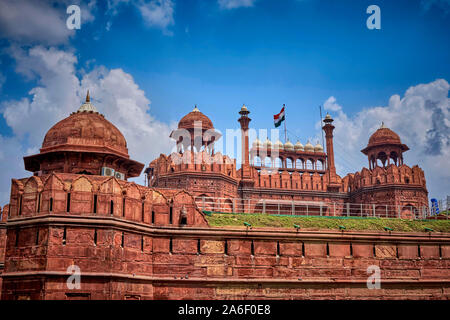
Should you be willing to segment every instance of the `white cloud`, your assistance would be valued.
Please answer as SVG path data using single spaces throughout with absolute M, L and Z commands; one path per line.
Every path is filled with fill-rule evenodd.
M 333 96 L 331 96 L 325 101 L 324 106 L 325 110 L 336 111 L 338 111 L 342 109 L 342 107 L 338 104 L 336 102 L 336 98 Z
M 174 2 L 170 0 L 153 0 L 148 2 L 144 1 L 138 4 L 138 8 L 145 22 L 150 26 L 160 28 L 164 33 L 168 35 L 172 35 L 171 31 L 167 30 L 168 27 L 174 24 L 174 20 L 173 16 L 174 10 Z
M 12 138 L 0 137 L 1 150 L 0 157 L 8 157 L 1 163 L 8 163 L 8 170 L 4 170 L 0 177 L 0 204 L 8 201 L 5 195 L 9 193 L 10 179 L 23 177 L 30 174 L 24 175 L 22 158 L 25 154 L 36 152 L 41 145 L 45 134 L 56 122 L 68 116 L 79 107 L 84 99 L 86 90 L 90 89 L 92 101 L 96 107 L 106 118 L 119 128 L 126 138 L 131 158 L 147 164 L 162 152 L 170 152 L 174 143 L 169 139 L 170 129 L 167 124 L 157 121 L 148 113 L 150 109 L 150 101 L 135 82 L 132 76 L 121 69 L 115 69 L 109 70 L 104 67 L 98 67 L 79 77 L 76 67 L 77 60 L 74 54 L 55 49 L 38 46 L 28 50 L 20 49 L 16 47 L 10 49 L 11 56 L 16 59 L 18 72 L 26 76 L 37 80 L 38 85 L 29 92 L 29 97 L 11 101 L 4 101 L 0 103 L 0 111 L 8 124 L 12 129 L 14 134 Z M 9 170 L 10 165 L 15 170 Z
M 221 9 L 233 9 L 241 7 L 252 7 L 256 1 L 257 0 L 218 0 L 219 5 Z
M 162 30 L 163 34 L 171 36 L 174 33 L 167 28 L 175 24 L 174 17 L 175 2 L 172 0 L 141 0 L 137 1 L 121 0 L 109 0 L 108 5 L 107 14 L 110 18 L 106 25 L 106 30 L 109 31 L 112 25 L 112 18 L 116 16 L 119 12 L 119 8 L 123 5 L 128 5 L 130 4 L 136 7 L 140 13 L 145 23 L 150 27 L 154 27 Z
M 34 146 L 42 142 L 43 136 L 48 129 L 57 121 L 60 120 L 69 114 L 79 102 L 79 80 L 75 74 L 75 65 L 77 61 L 76 57 L 71 53 L 58 50 L 53 48 L 47 49 L 41 46 L 37 46 L 27 50 L 17 47 L 13 47 L 8 51 L 16 61 L 16 71 L 30 79 L 37 79 L 38 86 L 31 89 L 29 93 L 30 97 L 25 97 L 16 101 L 5 101 L 0 104 L 0 109 L 7 123 L 12 129 L 15 135 L 22 138 L 28 135 L 30 144 Z
M 65 11 L 59 10 L 53 7 L 50 2 L 42 1 L 10 0 L 4 0 L 0 2 L 0 33 L 2 37 L 19 41 L 33 41 L 51 44 L 59 44 L 67 41 L 69 35 L 73 34 L 73 31 L 67 29 L 64 18 Z
M 0 37 L 17 42 L 24 43 L 35 43 L 53 45 L 67 43 L 69 37 L 75 34 L 75 30 L 69 30 L 66 26 L 66 20 L 68 16 L 66 12 L 67 7 L 72 4 L 80 5 L 81 11 L 81 19 L 82 23 L 92 22 L 95 18 L 93 13 L 96 7 L 96 0 L 92 0 L 87 3 L 80 4 L 81 0 L 67 0 L 53 1 L 49 0 L 43 1 L 15 0 L 2 0 L 0 3 Z
M 408 145 L 411 149 L 405 153 L 405 163 L 411 166 L 417 164 L 424 169 L 430 195 L 442 198 L 450 193 L 450 170 L 447 169 L 450 164 L 450 101 L 448 94 L 450 87 L 449 83 L 443 79 L 439 79 L 433 82 L 410 87 L 402 97 L 396 94 L 390 98 L 387 106 L 378 106 L 365 109 L 359 112 L 354 117 L 348 117 L 343 108 L 337 104 L 335 97 L 330 97 L 324 104 L 325 109 L 336 112 L 335 121 L 335 141 L 336 164 L 339 172 L 343 177 L 346 173 L 358 170 L 368 165 L 367 158 L 359 151 L 367 145 L 370 135 L 378 129 L 382 121 L 390 128 L 400 135 L 402 142 Z

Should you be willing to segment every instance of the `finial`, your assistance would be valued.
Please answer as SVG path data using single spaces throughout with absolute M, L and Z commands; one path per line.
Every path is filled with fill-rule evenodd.
M 193 110 L 193 112 L 199 112 L 199 108 L 198 110 L 196 103 L 195 106 Z
M 385 125 L 384 122 L 383 120 L 380 127 L 380 129 L 385 128 L 387 127 Z
M 98 112 L 94 106 L 90 103 L 90 94 L 88 89 L 87 91 L 86 99 L 85 101 L 80 107 L 77 112 L 81 112 L 86 111 L 91 112 L 98 113 Z

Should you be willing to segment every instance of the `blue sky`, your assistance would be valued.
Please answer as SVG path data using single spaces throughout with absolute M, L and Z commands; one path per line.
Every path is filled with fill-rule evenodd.
M 449 140 L 449 120 L 448 83 L 450 75 L 450 3 L 445 0 L 414 1 L 226 0 L 200 0 L 80 1 L 83 22 L 80 30 L 72 31 L 64 30 L 68 1 L 11 1 L 17 10 L 18 18 L 13 20 L 0 12 L 0 136 L 12 143 L 18 143 L 22 152 L 36 151 L 50 125 L 63 116 L 38 103 L 66 88 L 58 73 L 47 70 L 51 63 L 44 58 L 54 53 L 73 74 L 67 89 L 75 92 L 61 100 L 61 110 L 76 110 L 86 85 L 100 79 L 106 79 L 124 89 L 113 76 L 126 80 L 131 89 L 129 99 L 149 116 L 142 128 L 160 126 L 159 134 L 168 130 L 197 103 L 200 110 L 211 118 L 217 129 L 238 128 L 237 113 L 243 102 L 250 108 L 253 127 L 271 129 L 273 125 L 272 115 L 278 113 L 283 103 L 287 106 L 287 124 L 291 141 L 314 139 L 320 136 L 318 105 L 325 106 L 343 127 L 336 129 L 336 158 L 341 175 L 359 170 L 368 162 L 359 151 L 382 120 L 388 123 L 414 151 L 405 154 L 407 165 L 418 164 L 425 169 L 431 191 L 440 198 L 449 193 L 450 175 L 439 176 L 438 164 L 445 163 Z M 427 126 L 418 125 L 411 128 L 411 119 L 404 121 L 402 117 L 421 117 L 413 112 L 426 107 L 413 105 L 418 96 L 430 98 L 438 109 L 428 109 L 429 113 L 442 114 L 443 128 L 438 128 L 433 117 L 425 115 Z M 39 115 L 49 111 L 39 127 L 24 130 L 11 114 L 18 110 L 21 100 L 26 98 L 25 116 L 36 119 L 32 111 L 39 109 Z M 115 119 L 118 110 L 106 104 L 107 90 L 99 85 L 97 96 L 95 87 L 91 89 L 93 98 L 107 118 Z M 366 8 L 374 3 L 381 8 L 381 30 L 368 30 Z M 130 153 L 136 149 L 138 160 L 147 163 L 160 153 L 158 149 L 144 154 L 130 145 Z M 132 130 L 124 122 L 124 116 L 117 116 L 118 127 L 125 132 Z M 40 15 L 47 25 L 33 24 L 30 16 Z M 400 112 L 390 97 L 400 95 L 402 108 Z M 369 119 L 363 115 L 368 110 L 376 113 Z M 430 145 L 434 146 L 434 158 L 430 158 Z M 31 59 L 34 51 L 39 58 Z M 40 63 L 45 63 L 47 68 L 40 68 Z

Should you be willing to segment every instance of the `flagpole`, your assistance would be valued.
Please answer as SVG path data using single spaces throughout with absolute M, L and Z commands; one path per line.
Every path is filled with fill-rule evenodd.
M 285 144 L 287 141 L 287 137 L 286 122 L 286 109 L 285 104 L 283 104 L 284 110 L 284 114 L 285 120 L 284 120 L 285 136 Z

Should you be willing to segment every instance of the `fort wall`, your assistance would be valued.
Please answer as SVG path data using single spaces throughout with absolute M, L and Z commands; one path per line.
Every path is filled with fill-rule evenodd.
M 91 219 L 79 216 L 65 217 L 44 216 L 31 218 L 13 219 L 8 227 L 7 256 L 3 285 L 3 299 L 71 299 L 75 298 L 106 299 L 320 299 L 448 299 L 450 295 L 450 236 L 446 234 L 383 232 L 298 231 L 266 229 L 250 230 L 225 228 L 169 227 L 157 227 L 110 217 Z M 77 265 L 81 271 L 81 289 L 68 290 L 66 282 L 70 274 L 66 272 L 70 265 Z M 368 289 L 366 283 L 368 277 L 367 268 L 372 265 L 380 267 L 381 289 Z M 15 229 L 20 228 L 20 237 L 17 242 Z M 39 227 L 40 241 L 35 239 Z
M 446 233 L 424 233 L 333 231 L 300 231 L 281 229 L 211 228 L 195 203 L 193 196 L 186 191 L 148 188 L 114 178 L 68 174 L 53 174 L 47 176 L 13 180 L 9 218 L 0 227 L 0 232 L 6 234 L 4 270 L 2 274 L 2 299 L 367 299 L 448 299 L 450 290 L 450 235 Z M 381 274 L 381 289 L 367 289 L 367 267 L 379 266 Z M 66 270 L 72 265 L 79 266 L 81 273 L 81 288 L 69 289 L 66 282 L 70 275 Z

